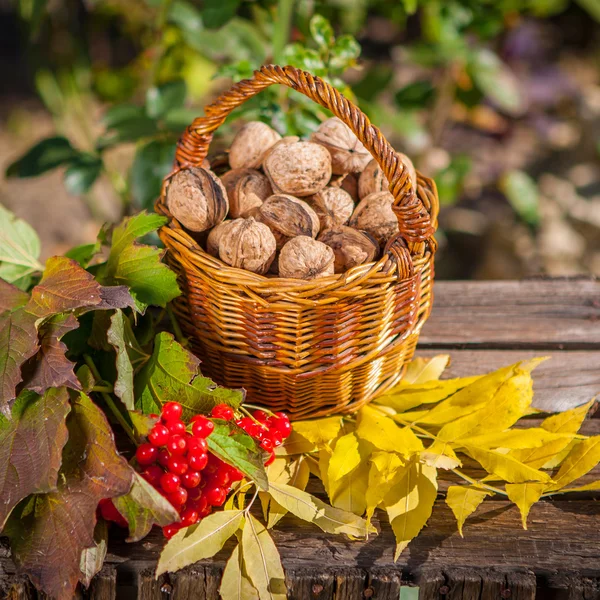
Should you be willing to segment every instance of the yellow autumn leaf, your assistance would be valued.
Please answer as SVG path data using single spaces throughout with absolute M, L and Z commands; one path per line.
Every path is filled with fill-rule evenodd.
M 261 600 L 285 600 L 287 596 L 285 577 L 279 553 L 270 535 L 264 525 L 249 513 L 242 532 L 242 555 L 245 568 L 248 577 L 257 591 Z
M 310 453 L 316 449 L 316 445 L 312 442 L 305 438 L 295 431 L 296 424 L 295 422 L 292 431 L 289 437 L 285 440 L 283 444 L 275 449 L 275 454 L 279 456 L 295 455 L 297 454 Z
M 222 600 L 259 600 L 259 596 L 257 591 L 252 584 L 245 571 L 242 555 L 240 551 L 240 545 L 238 544 L 226 564 L 223 574 L 219 591 Z
M 351 432 L 339 438 L 336 442 L 328 466 L 328 479 L 330 482 L 342 478 L 356 468 L 361 462 L 361 456 L 359 450 L 359 440 L 355 433 Z
M 355 514 L 361 516 L 365 513 L 366 507 L 366 496 L 368 485 L 370 468 L 368 462 L 365 461 L 360 463 L 358 467 L 342 477 L 341 477 L 334 486 L 330 477 L 330 488 L 332 488 L 332 494 L 330 498 L 332 506 Z
M 527 519 L 531 506 L 538 501 L 544 492 L 547 485 L 543 483 L 526 482 L 518 484 L 506 484 L 505 490 L 509 499 L 517 505 L 521 514 L 523 528 L 527 530 Z
M 291 476 L 289 468 L 292 461 L 286 456 L 277 456 L 273 462 L 266 468 L 267 478 L 271 482 L 289 483 Z M 261 504 L 264 520 L 268 521 L 270 512 L 282 513 L 280 518 L 284 515 L 286 511 L 280 509 L 272 499 L 270 495 L 266 492 L 260 491 L 258 495 Z M 302 456 L 296 460 L 303 460 Z M 266 527 L 271 528 L 269 524 Z
M 435 440 L 428 448 L 420 453 L 420 458 L 421 462 L 438 469 L 452 469 L 461 466 L 461 462 L 456 455 L 450 444 L 446 442 Z
M 442 427 L 438 433 L 438 438 L 445 441 L 452 441 L 493 431 L 502 431 L 508 429 L 520 418 L 524 415 L 531 403 L 533 396 L 533 386 L 530 371 L 545 359 L 541 358 L 520 363 L 514 366 L 512 374 L 505 379 L 495 388 L 483 407 L 473 413 L 448 423 Z M 472 385 L 479 386 L 482 380 L 480 379 Z
M 483 501 L 485 497 L 491 495 L 490 492 L 478 489 L 474 487 L 465 485 L 453 485 L 448 488 L 445 501 L 452 511 L 457 521 L 459 534 L 463 537 L 463 526 L 466 520 L 477 508 Z
M 242 524 L 244 512 L 239 510 L 224 510 L 213 514 L 206 517 L 196 526 L 181 530 L 172 538 L 168 541 L 160 556 L 156 571 L 157 577 L 163 573 L 176 571 L 190 564 L 215 555 Z
M 284 484 L 273 484 L 268 491 L 278 503 L 300 519 L 313 523 L 327 533 L 344 534 L 354 537 L 366 537 L 368 533 L 377 531 L 373 528 L 368 526 L 365 520 L 349 512 L 332 507 L 328 505 L 306 492 Z
M 329 493 L 329 486 L 328 473 L 329 463 L 331 456 L 331 451 L 328 449 L 324 449 L 319 451 L 318 459 L 319 475 L 320 478 L 326 491 Z
M 342 419 L 338 416 L 325 418 L 301 421 L 295 421 L 293 424 L 293 431 L 310 442 L 319 447 L 325 446 L 335 438 L 337 437 L 342 425 Z
M 310 473 L 307 462 L 303 457 L 301 457 L 289 465 L 289 478 L 287 482 L 279 481 L 301 490 L 305 490 L 309 479 Z M 267 528 L 271 529 L 289 512 L 272 498 L 270 500 L 267 521 Z
M 428 358 L 418 357 L 413 359 L 408 365 L 405 373 L 402 379 L 402 383 L 409 384 L 419 384 L 434 380 L 438 380 L 450 361 L 450 355 L 438 355 L 432 358 Z
M 396 548 L 394 560 L 397 561 L 401 553 L 412 539 L 417 536 L 430 517 L 437 494 L 437 473 L 436 469 L 412 460 L 408 466 L 405 474 L 400 480 L 388 493 L 384 499 L 383 504 L 389 518 L 390 523 L 396 539 Z
M 381 503 L 389 491 L 405 473 L 404 461 L 396 453 L 384 452 L 373 452 L 370 460 L 370 464 L 367 489 L 365 495 L 366 517 L 369 523 L 374 513 L 375 508 Z
M 493 450 L 470 446 L 465 446 L 465 451 L 485 469 L 489 474 L 493 474 L 510 483 L 523 483 L 529 481 L 550 482 L 551 478 L 548 474 L 521 463 L 509 455 Z
M 557 493 L 577 492 L 596 491 L 600 491 L 600 480 L 596 480 L 587 484 L 576 487 L 570 488 L 564 488 Z
M 541 424 L 542 428 L 555 433 L 577 433 L 589 411 L 596 402 L 595 397 L 588 402 L 572 409 L 547 417 Z
M 371 443 L 375 448 L 385 451 L 394 451 L 406 456 L 413 454 L 420 451 L 424 448 L 422 443 L 419 439 L 409 427 L 400 427 L 390 418 L 380 414 L 377 410 L 369 406 L 365 406 L 358 412 L 356 434 L 360 438 Z
M 460 443 L 465 445 L 476 446 L 489 449 L 494 448 L 519 449 L 528 449 L 539 448 L 555 441 L 564 440 L 569 441 L 573 439 L 573 434 L 554 433 L 540 427 L 538 428 L 512 429 L 505 431 L 500 431 L 487 433 L 466 438 L 461 438 Z
M 594 468 L 600 461 L 600 434 L 580 441 L 577 441 L 568 455 L 563 462 L 559 470 L 554 477 L 554 483 L 547 488 L 547 491 L 555 491 L 565 487 Z

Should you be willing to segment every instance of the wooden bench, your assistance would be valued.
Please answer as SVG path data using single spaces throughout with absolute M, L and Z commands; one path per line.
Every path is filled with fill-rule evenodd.
M 466 523 L 463 538 L 458 535 L 454 518 L 440 496 L 428 525 L 394 564 L 393 560 L 394 536 L 386 523 L 380 535 L 364 543 L 329 535 L 288 515 L 273 532 L 285 566 L 290 599 L 347 600 L 365 598 L 393 600 L 416 597 L 403 586 L 419 586 L 419 598 L 426 600 L 558 599 L 585 600 L 600 598 L 600 503 L 590 493 L 543 501 L 531 508 L 528 531 L 523 531 L 518 510 L 506 500 L 486 500 Z M 552 411 L 562 410 L 581 404 L 600 392 L 600 282 L 587 279 L 514 282 L 438 282 L 433 313 L 422 333 L 419 354 L 424 357 L 448 352 L 453 360 L 445 378 L 489 371 L 528 357 L 549 355 L 553 358 L 535 369 L 535 407 Z M 153 570 L 163 542 L 159 531 L 155 531 L 142 542 L 131 546 L 117 539 L 110 547 L 106 564 L 83 597 L 106 600 L 117 598 L 152 600 L 217 599 L 220 574 L 231 548 L 209 560 L 155 581 Z M 11 599 L 37 598 L 32 586 L 14 575 L 14 567 L 5 546 L 0 549 L 0 589 Z M 585 434 L 600 434 L 600 419 L 589 419 L 584 425 Z M 600 479 L 600 468 L 586 476 L 585 482 Z

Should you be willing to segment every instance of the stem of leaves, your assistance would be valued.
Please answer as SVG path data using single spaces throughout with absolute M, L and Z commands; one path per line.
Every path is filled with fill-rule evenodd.
M 470 477 L 457 469 L 451 469 L 452 472 L 461 478 L 469 483 L 478 487 L 486 489 L 496 494 L 507 496 L 507 493 L 503 490 L 499 488 L 482 483 Z

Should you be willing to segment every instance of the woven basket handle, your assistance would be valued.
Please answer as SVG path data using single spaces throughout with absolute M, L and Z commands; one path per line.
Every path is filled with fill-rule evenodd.
M 186 129 L 179 142 L 176 153 L 176 162 L 179 167 L 199 165 L 206 156 L 214 132 L 233 110 L 264 89 L 275 83 L 282 84 L 302 93 L 317 103 L 328 109 L 349 127 L 378 162 L 390 184 L 389 189 L 395 199 L 393 209 L 398 219 L 400 234 L 407 242 L 417 243 L 429 239 L 434 232 L 431 216 L 413 188 L 408 171 L 379 129 L 370 123 L 368 117 L 338 91 L 320 78 L 290 66 L 265 65 L 255 72 L 253 78 L 240 81 L 205 108 L 205 116 L 198 118 Z

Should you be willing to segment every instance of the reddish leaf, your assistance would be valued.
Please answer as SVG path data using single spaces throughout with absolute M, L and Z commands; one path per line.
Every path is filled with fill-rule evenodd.
M 76 318 L 71 313 L 54 316 L 44 323 L 39 331 L 39 338 L 40 348 L 36 355 L 22 367 L 25 388 L 41 394 L 45 392 L 48 388 L 65 386 L 74 389 L 81 390 L 81 386 L 73 370 L 74 364 L 66 358 L 67 345 L 60 341 L 65 334 L 77 328 L 79 324 Z
M 13 557 L 19 572 L 28 574 L 35 586 L 58 600 L 70 600 L 81 575 L 80 561 L 83 550 L 94 545 L 94 530 L 96 522 L 96 508 L 100 499 L 116 497 L 128 493 L 133 483 L 133 470 L 116 451 L 112 431 L 102 411 L 84 394 L 80 394 L 79 399 L 73 403 L 73 409 L 67 420 L 69 440 L 63 451 L 63 464 L 60 473 L 57 491 L 42 495 L 37 495 L 14 510 L 5 530 L 10 539 Z
M 12 410 L 12 421 L 0 416 L 0 496 L 0 531 L 14 506 L 24 498 L 33 493 L 43 493 L 56 489 L 58 472 L 61 464 L 62 451 L 67 439 L 67 430 L 65 419 L 70 409 L 66 388 L 50 389 L 43 397 L 28 391 L 21 393 Z
M 14 310 L 23 306 L 29 301 L 29 295 L 18 288 L 2 279 L 0 279 L 0 313 L 1 313 L 7 310 Z

